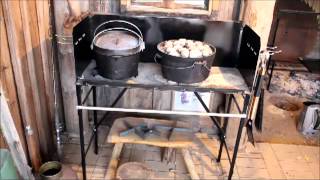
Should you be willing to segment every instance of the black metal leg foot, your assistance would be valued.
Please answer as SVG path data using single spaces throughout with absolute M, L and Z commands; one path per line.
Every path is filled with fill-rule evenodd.
M 271 82 L 272 78 L 274 69 L 276 63 L 273 61 L 272 64 L 271 70 L 268 82 L 267 87 L 268 92 L 271 84 Z
M 93 131 L 94 135 L 94 145 L 95 143 L 94 149 L 94 153 L 97 154 L 98 154 L 98 133 L 97 118 L 97 111 L 93 111 L 93 115 L 94 127 L 93 129 L 94 133 Z M 94 85 L 93 90 L 93 106 L 96 106 L 97 105 L 96 88 Z

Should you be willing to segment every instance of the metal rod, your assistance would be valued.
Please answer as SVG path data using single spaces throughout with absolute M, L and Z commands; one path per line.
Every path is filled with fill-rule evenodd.
M 220 142 L 219 153 L 218 152 L 217 162 L 220 162 L 223 149 L 223 142 Z M 229 113 L 230 111 L 232 99 L 232 95 L 229 95 L 226 109 L 226 112 Z M 226 128 L 228 123 L 228 119 L 230 118 L 225 117 L 224 120 L 222 128 L 223 132 L 226 132 Z M 231 163 L 231 159 L 229 154 L 228 151 L 227 147 L 226 146 L 226 150 L 228 157 L 230 165 Z
M 282 9 L 278 11 L 280 12 L 278 13 L 282 13 L 286 14 L 284 13 L 291 14 L 305 14 L 316 15 L 320 15 L 320 14 L 319 12 L 307 11 L 294 10 L 288 9 Z
M 93 131 L 91 135 L 89 140 L 87 149 L 86 150 L 85 154 L 86 156 L 91 146 L 92 141 L 95 136 L 98 136 L 98 132 L 97 134 L 98 129 L 102 122 L 108 115 L 111 112 L 106 112 L 103 117 L 102 117 L 98 123 L 96 123 L 95 121 L 94 126 L 92 130 Z M 122 90 L 116 99 L 111 105 L 111 107 L 114 107 L 120 99 L 124 94 L 126 92 L 127 88 L 126 88 Z M 93 92 L 94 92 L 93 94 L 97 93 L 94 91 L 96 91 L 96 87 L 93 88 L 95 88 Z M 97 148 L 98 149 L 98 143 L 96 144 Z M 96 155 L 98 153 L 98 150 L 97 151 L 97 152 L 95 151 Z M 96 102 L 92 103 L 95 105 L 96 105 Z M 98 142 L 98 138 L 97 140 L 94 140 Z M 96 113 L 96 111 L 93 112 Z M 95 97 L 94 99 L 96 99 Z M 96 119 L 97 121 L 97 118 Z
M 110 107 L 114 107 L 118 102 L 124 94 L 126 92 L 127 88 L 124 88 L 119 94 L 118 96 L 111 105 Z M 103 117 L 102 117 L 98 123 L 95 128 L 98 128 L 103 121 L 110 113 L 110 111 L 108 112 L 106 112 Z
M 222 143 L 225 147 L 227 151 L 226 150 L 228 158 L 229 159 L 230 159 L 230 155 L 229 154 L 227 145 L 225 141 L 225 134 L 223 130 L 220 126 L 216 119 L 214 117 L 210 116 L 210 117 L 214 124 L 218 129 L 219 133 L 220 143 Z M 210 111 L 210 110 L 204 102 L 201 97 L 198 93 L 199 92 L 194 92 L 194 93 L 201 104 L 208 114 Z
M 105 107 L 101 107 L 83 106 L 78 106 L 75 108 L 85 110 L 106 111 L 121 112 L 145 113 L 148 114 L 162 114 L 181 115 L 193 115 L 206 116 L 225 117 L 244 118 L 246 117 L 246 114 L 236 114 L 218 113 L 210 113 L 200 112 L 176 111 L 158 110 L 137 109 L 118 108 Z
M 94 86 L 93 85 L 87 93 L 84 99 L 82 100 L 81 105 L 83 105 L 86 101 L 88 98 L 90 94 L 93 89 Z
M 80 141 L 81 158 L 82 171 L 83 179 L 86 180 L 86 162 L 85 158 L 84 141 L 84 134 L 83 123 L 82 110 L 80 109 L 77 110 L 78 112 L 79 125 Z M 81 103 L 81 86 L 76 86 L 76 91 L 78 104 Z
M 237 135 L 235 144 L 234 151 L 232 159 L 230 166 L 228 178 L 228 180 L 231 180 L 232 178 L 234 168 L 236 161 L 238 151 L 241 138 L 241 136 L 244 125 L 246 118 L 241 118 L 240 121 Z M 247 113 L 247 108 L 249 103 L 250 95 L 247 94 L 244 101 L 243 112 L 243 113 Z
M 85 156 L 86 156 L 91 146 L 92 141 L 95 135 L 93 130 L 93 132 L 91 134 L 88 144 L 88 145 L 85 151 Z
M 194 92 L 194 93 L 201 104 L 208 114 L 211 114 L 209 109 L 204 102 L 198 92 Z M 219 123 L 218 124 L 217 120 L 211 117 L 210 117 L 215 125 L 219 130 L 219 133 L 221 133 L 221 129 L 222 130 Z M 218 114 L 220 113 L 215 113 Z
M 276 63 L 273 61 L 272 64 L 270 75 L 267 86 L 267 90 L 269 91 L 269 90 L 271 83 L 272 78 L 274 69 Z
M 97 154 L 98 154 L 98 128 L 96 127 L 97 123 L 97 111 L 95 111 L 93 112 L 93 116 L 94 126 L 93 131 L 95 139 L 95 144 L 94 153 Z M 97 104 L 96 89 L 96 88 L 94 85 L 92 90 L 94 91 L 92 92 L 93 98 L 92 96 L 93 100 L 93 106 L 96 106 Z
M 239 113 L 241 112 L 241 108 L 240 108 L 239 104 L 234 96 L 231 96 L 231 97 L 234 101 L 237 109 Z M 243 98 L 245 98 L 244 96 Z

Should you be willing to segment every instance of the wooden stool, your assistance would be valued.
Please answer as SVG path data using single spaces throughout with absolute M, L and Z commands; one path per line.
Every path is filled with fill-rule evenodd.
M 195 167 L 192 160 L 188 147 L 193 143 L 193 139 L 194 137 L 193 133 L 185 131 L 177 131 L 173 130 L 170 135 L 169 139 L 165 136 L 156 136 L 152 135 L 142 138 L 135 133 L 130 133 L 126 136 L 120 136 L 119 133 L 128 130 L 127 124 L 130 124 L 131 127 L 135 127 L 142 124 L 145 124 L 151 127 L 154 125 L 159 125 L 172 127 L 179 128 L 188 128 L 185 124 L 173 121 L 152 119 L 144 118 L 127 117 L 117 119 L 112 126 L 107 139 L 108 143 L 113 143 L 115 144 L 110 161 L 108 166 L 107 173 L 104 179 L 115 179 L 118 163 L 120 156 L 124 143 L 139 144 L 150 145 L 160 147 L 173 148 L 177 148 L 182 150 L 182 154 L 188 170 L 192 179 L 200 179 L 198 175 L 195 171 Z

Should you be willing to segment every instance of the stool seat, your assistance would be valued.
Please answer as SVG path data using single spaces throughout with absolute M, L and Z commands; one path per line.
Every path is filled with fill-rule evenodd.
M 192 144 L 194 138 L 194 134 L 190 131 L 185 131 L 173 130 L 169 137 L 169 131 L 165 132 L 161 132 L 161 135 L 150 135 L 144 138 L 142 138 L 134 132 L 129 133 L 125 136 L 120 136 L 120 132 L 128 130 L 127 124 L 133 127 L 138 126 L 142 124 L 146 124 L 149 128 L 150 127 L 157 125 L 170 127 L 191 129 L 189 124 L 188 128 L 188 123 L 178 122 L 176 123 L 175 121 L 144 118 L 129 117 L 121 118 L 115 120 L 112 126 L 107 139 L 108 143 L 125 143 L 140 144 L 151 145 L 160 147 L 179 148 L 183 148 L 188 146 Z

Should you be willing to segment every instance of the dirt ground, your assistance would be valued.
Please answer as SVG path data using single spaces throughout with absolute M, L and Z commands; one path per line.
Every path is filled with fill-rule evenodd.
M 254 133 L 255 140 L 258 142 L 279 143 L 286 144 L 311 145 L 320 145 L 320 136 L 306 137 L 300 133 L 297 129 L 297 124 L 299 120 L 301 113 L 303 109 L 303 104 L 302 104 L 305 99 L 301 98 L 297 98 L 289 96 L 284 93 L 270 93 L 265 90 L 264 103 L 263 128 L 261 133 L 256 131 Z M 284 107 L 286 110 L 281 109 L 275 106 L 274 99 L 286 99 L 287 97 L 293 103 L 292 107 Z M 286 111 L 291 108 L 295 111 Z

